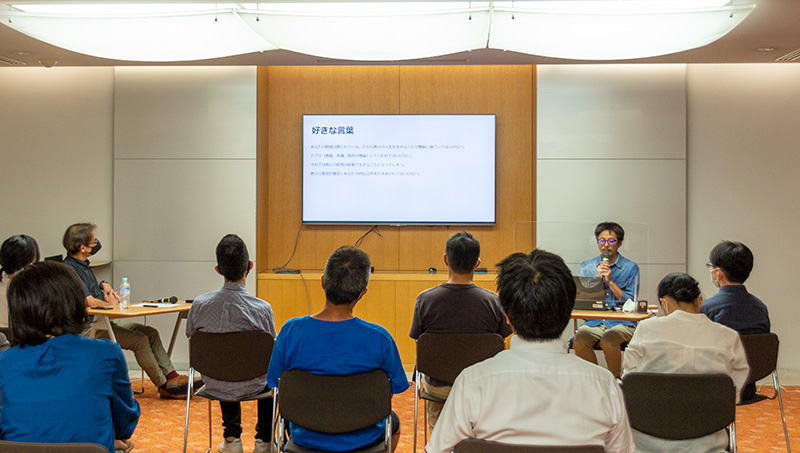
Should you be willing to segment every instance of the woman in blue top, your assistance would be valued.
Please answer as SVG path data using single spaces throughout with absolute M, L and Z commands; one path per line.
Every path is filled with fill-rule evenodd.
M 131 450 L 132 444 L 126 441 L 133 433 L 140 415 L 139 405 L 133 396 L 126 362 L 118 343 L 79 336 L 86 322 L 85 295 L 83 287 L 75 274 L 63 264 L 45 261 L 33 264 L 18 272 L 8 285 L 9 322 L 13 347 L 0 353 L 0 439 L 27 442 L 94 442 L 105 446 L 111 451 L 118 449 Z

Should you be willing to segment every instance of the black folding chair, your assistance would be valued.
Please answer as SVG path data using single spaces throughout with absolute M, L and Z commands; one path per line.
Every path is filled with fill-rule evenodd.
M 604 446 L 546 446 L 524 445 L 514 445 L 496 442 L 475 438 L 465 439 L 455 446 L 454 453 L 567 453 L 604 453 Z
M 205 393 L 205 385 L 193 393 L 194 375 L 195 371 L 214 379 L 230 382 L 238 382 L 247 381 L 265 375 L 267 372 L 275 339 L 269 332 L 257 331 L 222 333 L 212 333 L 200 331 L 194 333 L 189 340 L 190 367 L 188 381 L 184 441 L 183 453 L 185 453 L 187 448 L 190 401 L 192 395 L 208 399 L 209 443 L 208 453 L 212 447 L 212 428 L 211 401 L 219 398 Z M 272 397 L 272 390 L 238 400 L 249 401 Z
M 789 438 L 786 422 L 780 387 L 777 372 L 777 360 L 779 348 L 779 337 L 774 333 L 767 333 L 763 334 L 756 334 L 740 335 L 750 369 L 750 373 L 748 377 L 747 384 L 753 384 L 771 374 L 773 379 L 773 384 L 775 393 L 772 397 L 768 397 L 756 394 L 757 402 L 766 399 L 773 399 L 777 396 L 779 403 L 780 410 L 788 453 L 791 453 Z
M 414 422 L 414 451 L 416 451 L 417 439 L 418 404 L 420 398 L 430 401 L 444 403 L 445 399 L 439 398 L 429 394 L 422 389 L 422 375 L 444 382 L 453 383 L 460 372 L 465 368 L 495 355 L 504 349 L 505 345 L 504 340 L 499 334 L 493 333 L 471 334 L 442 334 L 424 333 L 417 339 L 417 350 L 415 379 Z M 425 444 L 427 442 L 427 412 L 425 412 L 424 423 Z
M 723 374 L 680 374 L 636 372 L 624 375 L 622 387 L 631 428 L 643 433 L 660 438 L 674 440 L 682 440 L 698 438 L 729 428 L 729 451 L 736 453 L 735 413 L 736 389 L 730 376 Z
M 391 452 L 391 385 L 386 373 L 380 370 L 341 376 L 317 375 L 299 370 L 283 371 L 273 402 L 276 411 L 277 427 L 273 426 L 273 433 L 280 451 L 291 453 L 317 453 L 317 451 L 296 445 L 291 439 L 285 440 L 287 421 L 313 431 L 332 434 L 340 434 L 365 428 L 384 421 L 386 425 L 384 442 L 372 447 L 356 450 L 360 453 Z

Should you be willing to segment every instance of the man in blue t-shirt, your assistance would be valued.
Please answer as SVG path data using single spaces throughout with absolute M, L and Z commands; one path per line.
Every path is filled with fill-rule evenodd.
M 267 376 L 268 385 L 273 388 L 278 386 L 278 380 L 284 371 L 297 369 L 320 375 L 345 375 L 381 369 L 388 374 L 393 394 L 403 393 L 409 386 L 396 344 L 388 331 L 381 326 L 361 320 L 353 315 L 353 308 L 366 292 L 370 274 L 370 260 L 368 254 L 356 248 L 347 246 L 336 250 L 327 261 L 322 279 L 322 284 L 326 297 L 326 303 L 322 310 L 314 315 L 291 319 L 283 325 L 275 343 Z M 385 426 L 383 421 L 367 428 L 342 434 L 328 434 L 312 431 L 290 423 L 289 429 L 292 440 L 299 446 L 324 451 L 350 451 L 378 444 L 384 440 Z M 400 432 L 398 415 L 392 412 L 392 451 L 397 447 Z
M 595 229 L 594 233 L 601 255 L 585 261 L 581 264 L 579 275 L 603 277 L 605 292 L 605 301 L 607 306 L 621 309 L 622 305 L 629 299 L 634 300 L 638 291 L 639 269 L 637 264 L 617 253 L 624 239 L 624 229 L 616 222 L 601 222 Z M 599 342 L 609 370 L 618 379 L 621 372 L 621 344 L 630 341 L 637 324 L 628 321 L 588 320 L 576 332 L 573 344 L 576 355 L 586 360 L 596 364 L 597 360 L 593 347 Z

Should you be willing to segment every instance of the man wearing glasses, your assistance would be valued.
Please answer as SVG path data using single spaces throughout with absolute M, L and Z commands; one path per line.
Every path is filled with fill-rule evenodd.
M 751 250 L 745 245 L 739 242 L 723 241 L 713 248 L 709 256 L 709 261 L 706 265 L 710 271 L 710 277 L 712 281 L 719 290 L 717 294 L 706 299 L 700 308 L 701 313 L 705 314 L 710 320 L 726 326 L 736 331 L 741 335 L 769 333 L 771 327 L 767 307 L 761 300 L 748 292 L 744 284 L 752 271 L 754 259 Z M 743 402 L 750 400 L 755 396 L 756 391 L 755 384 L 749 384 L 742 389 L 741 398 Z
M 600 253 L 597 257 L 585 261 L 580 265 L 579 276 L 596 276 L 604 278 L 605 300 L 607 306 L 618 309 L 629 299 L 633 300 L 638 289 L 639 268 L 636 263 L 617 253 L 624 239 L 624 229 L 616 222 L 601 222 L 594 231 Z M 621 344 L 630 341 L 635 329 L 636 323 L 628 321 L 588 320 L 576 332 L 573 345 L 576 355 L 592 363 L 598 363 L 593 348 L 598 342 L 604 354 L 608 369 L 618 379 L 621 372 Z

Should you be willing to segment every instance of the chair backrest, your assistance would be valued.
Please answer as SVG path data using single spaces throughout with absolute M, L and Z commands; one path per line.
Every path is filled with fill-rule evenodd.
M 753 383 L 767 376 L 776 370 L 779 347 L 779 341 L 778 336 L 774 333 L 767 333 L 763 334 L 757 334 L 739 335 L 745 351 L 750 370 L 747 383 Z
M 656 437 L 675 440 L 692 439 L 708 435 L 723 429 L 735 421 L 735 412 L 736 392 L 734 384 L 730 376 L 722 374 L 679 374 L 634 372 L 624 375 L 622 387 L 630 424 L 633 429 Z
M 212 333 L 199 331 L 192 334 L 189 343 L 190 350 L 189 357 L 191 367 L 205 376 L 224 381 L 233 382 L 240 382 L 256 378 L 267 373 L 275 338 L 268 332 L 262 331 L 231 332 L 227 333 Z
M 108 449 L 103 445 L 92 443 L 55 443 L 23 442 L 0 440 L 0 452 L 7 453 L 109 453 Z
M 516 445 L 506 444 L 484 440 L 482 439 L 472 438 L 470 439 L 465 439 L 455 446 L 454 453 L 559 453 L 563 453 L 567 452 L 574 453 L 604 453 L 604 446 L 548 446 Z
M 433 379 L 445 382 L 453 383 L 460 372 L 465 368 L 495 355 L 504 349 L 505 345 L 503 338 L 499 334 L 493 333 L 471 334 L 444 334 L 424 333 L 417 339 L 417 353 L 416 364 L 418 371 Z
M 295 424 L 314 431 L 336 434 L 357 430 L 373 425 L 390 416 L 392 395 L 389 378 L 383 370 L 374 370 L 369 372 L 340 376 L 318 375 L 299 370 L 284 371 L 278 383 L 278 412 L 285 419 Z

